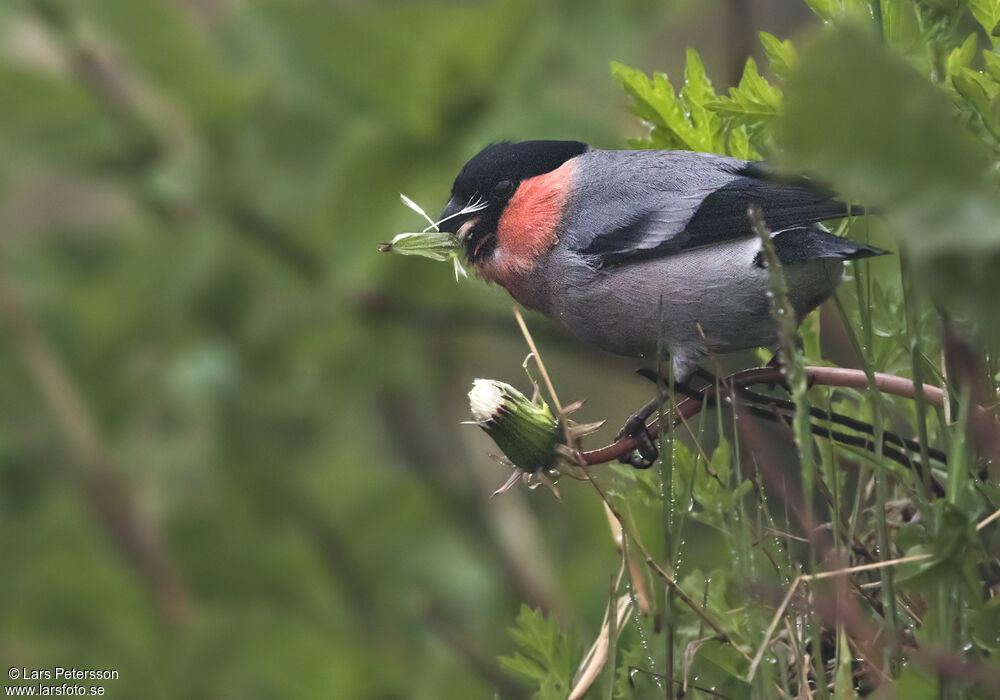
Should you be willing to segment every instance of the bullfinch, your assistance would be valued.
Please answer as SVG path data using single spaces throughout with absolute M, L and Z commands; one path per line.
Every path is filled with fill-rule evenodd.
M 755 206 L 766 224 L 787 280 L 790 302 L 800 320 L 830 296 L 841 279 L 844 262 L 887 252 L 831 234 L 819 222 L 860 214 L 862 210 L 834 200 L 831 192 L 802 177 L 779 176 L 763 164 L 702 152 L 643 150 L 599 150 L 577 141 L 537 140 L 489 145 L 467 162 L 455 179 L 441 228 L 458 235 L 469 263 L 479 277 L 503 286 L 518 303 L 554 318 L 580 340 L 615 354 L 654 359 L 658 348 L 668 350 L 676 382 L 685 383 L 706 354 L 777 345 L 777 329 L 771 310 L 760 239 L 748 218 L 748 207 Z

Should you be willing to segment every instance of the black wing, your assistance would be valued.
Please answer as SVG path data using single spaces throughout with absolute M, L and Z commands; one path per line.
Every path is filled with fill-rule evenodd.
M 741 163 L 738 167 L 728 171 L 726 181 L 719 186 L 706 192 L 694 185 L 690 192 L 676 191 L 672 199 L 682 203 L 677 206 L 660 202 L 625 224 L 604 231 L 595 236 L 580 250 L 595 266 L 602 267 L 624 262 L 668 256 L 693 248 L 754 235 L 747 213 L 751 205 L 758 207 L 768 227 L 774 232 L 827 220 L 863 213 L 863 207 L 850 207 L 833 199 L 832 192 L 803 177 L 778 177 L 761 163 Z M 704 197 L 691 214 L 691 207 L 683 205 L 693 197 Z

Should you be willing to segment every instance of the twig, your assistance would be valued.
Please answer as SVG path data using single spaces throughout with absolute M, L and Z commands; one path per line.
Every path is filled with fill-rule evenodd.
M 527 343 L 545 384 L 565 433 L 566 445 L 573 452 L 574 456 L 578 455 L 576 448 L 576 442 L 570 430 L 570 425 L 566 419 L 566 415 L 555 391 L 554 386 L 551 380 L 531 335 L 518 308 L 513 308 L 515 317 Z M 578 457 L 577 462 L 582 465 Z
M 554 405 L 560 417 L 560 419 L 563 415 L 563 410 L 556 393 L 553 385 L 531 335 L 525 323 L 522 315 L 518 309 L 514 306 L 513 311 L 518 324 L 535 361 L 538 367 Z
M 1000 518 L 1000 510 L 997 510 L 989 516 L 976 525 L 976 530 L 977 532 L 983 529 L 992 522 Z
M 833 367 L 810 366 L 805 368 L 808 380 L 812 386 L 828 386 L 864 390 L 868 388 L 868 378 L 863 370 Z M 741 388 L 757 385 L 784 385 L 785 381 L 780 368 L 762 367 L 737 372 L 725 378 L 721 384 Z M 586 465 L 602 464 L 616 460 L 636 449 L 636 440 L 631 437 L 624 437 L 617 442 L 580 454 Z M 874 378 L 876 388 L 883 393 L 913 399 L 916 394 L 913 381 L 904 377 L 876 372 Z M 700 390 L 701 398 L 686 398 L 678 403 L 672 414 L 675 425 L 700 411 L 706 397 L 714 396 L 716 386 L 712 385 Z M 936 407 L 945 406 L 943 390 L 939 387 L 924 384 L 923 389 L 926 402 Z M 981 406 L 977 406 L 973 408 L 977 416 L 995 421 L 990 410 Z M 655 437 L 659 430 L 659 419 L 655 419 L 646 426 L 651 437 Z

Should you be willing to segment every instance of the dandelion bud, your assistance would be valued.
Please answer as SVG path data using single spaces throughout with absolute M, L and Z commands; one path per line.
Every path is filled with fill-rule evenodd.
M 476 423 L 486 431 L 509 460 L 518 468 L 526 472 L 532 473 L 553 467 L 558 459 L 557 447 L 565 442 L 562 428 L 548 406 L 541 398 L 533 402 L 511 385 L 487 379 L 476 379 L 469 394 L 471 410 Z
M 424 257 L 439 261 L 446 261 L 455 256 L 460 250 L 461 246 L 457 238 L 449 232 L 429 231 L 413 233 L 402 233 L 394 237 L 391 242 L 379 245 L 379 252 L 392 252 L 404 255 L 412 255 Z

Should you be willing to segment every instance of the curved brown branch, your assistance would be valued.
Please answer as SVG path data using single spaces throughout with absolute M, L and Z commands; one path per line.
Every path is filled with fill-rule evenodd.
M 868 388 L 868 377 L 863 370 L 832 367 L 809 366 L 805 368 L 811 386 L 828 386 L 863 390 Z M 737 372 L 721 380 L 721 385 L 735 390 L 757 385 L 785 385 L 785 379 L 780 368 L 762 367 Z M 636 447 L 635 438 L 625 437 L 609 445 L 582 453 L 581 458 L 586 465 L 595 465 L 607 463 L 632 452 Z M 717 385 L 710 385 L 701 390 L 698 397 L 688 397 L 678 403 L 672 413 L 664 417 L 675 426 L 697 414 L 704 404 L 704 400 L 715 395 Z M 904 377 L 876 372 L 874 376 L 875 386 L 883 393 L 913 399 L 916 391 L 913 381 Z M 941 388 L 923 384 L 924 401 L 936 407 L 942 407 L 946 398 Z M 996 419 L 988 409 L 977 406 L 976 417 L 988 417 L 995 429 L 1000 430 L 996 423 Z M 655 438 L 660 429 L 659 418 L 647 424 L 647 432 Z

